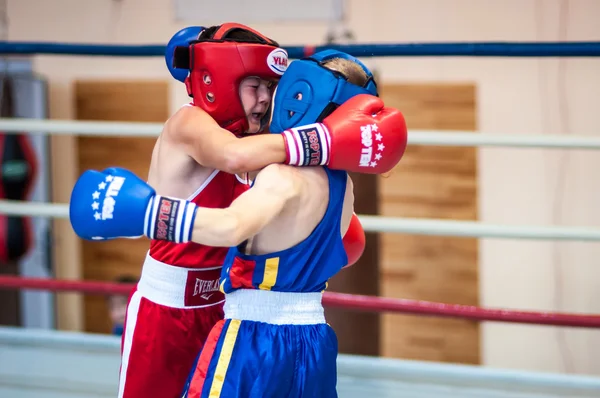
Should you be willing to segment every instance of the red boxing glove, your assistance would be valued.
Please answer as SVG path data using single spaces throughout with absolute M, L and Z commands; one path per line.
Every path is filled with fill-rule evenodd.
M 333 169 L 369 174 L 379 174 L 391 171 L 401 159 L 405 151 L 407 143 L 407 130 L 405 120 L 401 112 L 393 108 L 386 107 L 380 98 L 366 94 L 360 94 L 345 102 L 321 122 L 289 129 L 282 133 L 286 144 L 287 159 L 286 164 L 301 166 L 327 166 Z
M 345 267 L 351 266 L 358 261 L 364 251 L 365 245 L 366 243 L 364 230 L 356 214 L 353 214 L 347 231 L 342 240 L 348 259 L 348 263 Z

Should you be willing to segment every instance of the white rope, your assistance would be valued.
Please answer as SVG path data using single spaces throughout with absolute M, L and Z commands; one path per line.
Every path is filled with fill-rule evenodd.
M 0 200 L 0 214 L 19 216 L 27 216 L 40 217 L 64 219 L 69 219 L 69 204 L 64 204 L 31 202 L 7 200 Z
M 366 232 L 379 232 L 400 233 L 420 235 L 465 237 L 546 240 L 595 241 L 600 241 L 600 228 L 540 226 L 512 226 L 487 224 L 478 222 L 423 219 L 400 218 L 360 215 L 359 217 Z M 56 204 L 28 202 L 0 200 L 0 214 L 45 217 L 64 219 L 69 219 L 68 204 Z
M 478 222 L 426 219 L 397 218 L 359 215 L 365 231 L 376 232 L 383 232 L 402 233 L 419 235 L 487 238 L 547 240 L 592 241 L 600 241 L 600 228 L 575 227 L 538 226 L 516 225 L 497 225 Z
M 542 148 L 587 149 L 600 149 L 600 135 L 596 136 L 552 135 L 548 134 L 534 135 L 482 133 L 459 131 L 448 131 L 410 130 L 408 137 L 408 144 L 413 145 L 495 147 Z M 164 125 L 156 123 L 114 122 L 29 119 L 10 119 L 0 118 L 0 132 L 28 132 L 33 134 L 73 135 L 90 136 L 155 137 L 159 135 Z
M 476 147 L 506 147 L 529 148 L 568 149 L 586 149 L 593 150 L 600 149 L 600 136 L 548 135 L 550 134 L 535 135 L 498 134 L 450 131 L 446 132 L 434 131 L 409 131 L 408 138 L 408 143 L 412 145 L 443 146 Z
M 156 123 L 122 122 L 88 121 L 55 120 L 35 119 L 21 119 L 17 118 L 13 119 L 0 118 L 0 131 L 7 133 L 10 132 L 28 132 L 32 134 L 73 135 L 88 136 L 115 136 L 148 137 L 155 137 L 159 135 L 162 129 L 162 124 Z

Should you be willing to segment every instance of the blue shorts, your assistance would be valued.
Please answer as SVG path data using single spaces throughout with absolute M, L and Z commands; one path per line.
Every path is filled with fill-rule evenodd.
M 309 397 L 330 398 L 337 397 L 336 387 L 337 379 L 336 362 L 338 350 L 337 338 L 332 328 L 325 323 L 306 325 L 276 325 L 260 322 L 227 319 L 219 322 L 213 328 L 205 344 L 189 382 L 186 398 L 211 398 L 215 397 L 232 398 L 304 398 Z

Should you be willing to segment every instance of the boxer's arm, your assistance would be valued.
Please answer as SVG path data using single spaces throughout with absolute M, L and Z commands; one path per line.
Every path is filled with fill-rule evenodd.
M 346 189 L 345 191 L 342 210 L 341 219 L 341 234 L 343 238 L 345 236 L 351 222 L 352 215 L 354 214 L 354 189 L 353 182 L 350 176 L 351 175 L 347 175 Z
M 252 187 L 241 195 L 226 209 L 197 208 L 191 241 L 210 246 L 225 247 L 236 246 L 257 234 L 276 217 L 278 216 L 287 203 L 299 195 L 301 185 L 294 173 L 289 173 L 288 166 L 278 165 L 270 165 L 263 169 L 257 176 Z
M 236 137 L 230 132 L 220 127 L 210 115 L 200 108 L 192 106 L 185 106 L 169 119 L 162 133 L 171 141 L 182 146 L 187 154 L 200 164 L 206 167 L 218 169 L 230 173 L 238 173 L 259 170 L 270 164 L 286 162 L 286 151 L 283 137 L 278 134 L 262 134 L 246 137 L 242 139 Z
M 364 251 L 366 243 L 365 233 L 360 222 L 360 221 L 354 212 L 354 203 L 353 184 L 349 175 L 348 177 L 342 212 L 342 219 L 341 228 L 342 242 L 348 258 L 348 263 L 344 268 L 348 267 L 356 263 L 360 258 Z

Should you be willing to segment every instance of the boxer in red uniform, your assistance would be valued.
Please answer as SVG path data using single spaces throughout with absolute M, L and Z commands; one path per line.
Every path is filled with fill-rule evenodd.
M 218 171 L 222 169 L 229 170 L 225 151 L 217 146 L 219 136 L 236 139 L 233 134 L 258 133 L 270 105 L 273 86 L 282 74 L 287 63 L 286 53 L 273 41 L 247 27 L 236 24 L 225 24 L 207 29 L 191 28 L 179 32 L 170 43 L 171 57 L 177 44 L 183 44 L 178 50 L 178 60 L 192 57 L 196 69 L 187 74 L 185 80 L 195 106 L 185 106 L 167 121 L 153 151 L 148 179 L 160 192 L 189 200 L 194 203 L 211 208 L 226 207 L 248 187 L 246 176 Z M 223 294 L 218 291 L 218 281 L 226 250 L 193 243 L 178 245 L 159 240 L 152 240 L 143 266 L 140 280 L 129 301 L 122 343 L 122 355 L 118 396 L 126 398 L 179 397 L 195 357 L 194 352 L 200 350 L 212 326 L 223 317 Z M 198 84 L 209 86 L 214 91 L 198 94 Z M 274 62 L 273 53 L 280 57 L 279 65 Z
M 278 80 L 287 68 L 287 54 L 276 42 L 245 26 L 237 24 L 224 24 L 206 29 L 192 28 L 180 31 L 168 45 L 167 62 L 174 77 L 181 78 L 179 71 L 187 71 L 183 80 L 194 103 L 183 107 L 167 121 L 153 151 L 148 181 L 161 195 L 183 198 L 199 206 L 210 208 L 224 208 L 248 188 L 247 178 L 239 173 L 259 169 L 271 163 L 282 163 L 301 166 L 327 165 L 332 168 L 370 173 L 386 172 L 397 163 L 393 142 L 389 143 L 382 161 L 365 164 L 359 126 L 372 121 L 372 115 L 383 109 L 383 105 L 359 101 L 351 107 L 341 107 L 323 122 L 327 132 L 316 136 L 308 136 L 300 129 L 281 134 L 247 136 L 262 131 L 268 118 L 271 96 Z M 153 239 L 144 263 L 140 280 L 129 301 L 123 337 L 119 397 L 178 397 L 183 389 L 188 373 L 212 326 L 223 317 L 223 294 L 218 291 L 218 279 L 227 250 L 189 242 L 180 246 L 161 239 Z M 112 213 L 111 207 L 96 201 L 104 191 L 109 194 L 112 181 L 105 181 L 92 195 L 92 208 L 95 220 L 103 220 Z M 337 155 L 349 149 L 353 149 L 348 156 Z

